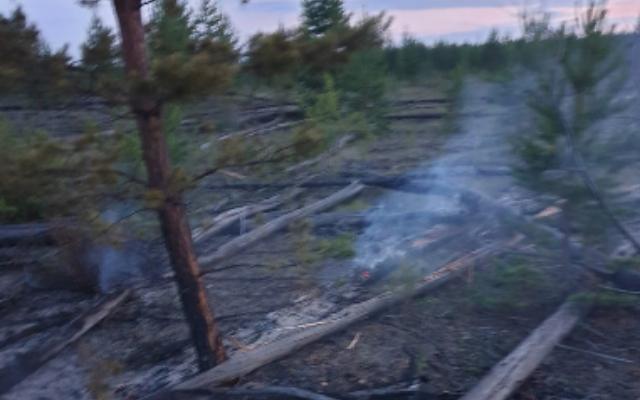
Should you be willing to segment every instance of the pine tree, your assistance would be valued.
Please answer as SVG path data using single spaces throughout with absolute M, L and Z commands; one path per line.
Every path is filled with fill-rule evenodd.
M 17 7 L 8 18 L 0 14 L 0 53 L 2 56 L 0 59 L 0 88 L 4 91 L 18 91 L 24 89 L 26 81 L 32 72 L 34 72 L 39 62 L 42 45 L 38 29 L 33 25 L 27 23 L 26 16 L 20 7 Z
M 273 83 L 282 79 L 288 75 L 293 74 L 297 67 L 300 57 L 299 49 L 293 32 L 280 29 L 275 32 L 268 34 L 260 33 L 251 37 L 246 54 L 247 60 L 244 67 L 250 72 L 257 77 Z
M 315 36 L 325 35 L 328 31 L 348 25 L 349 17 L 345 12 L 342 0 L 303 0 L 302 4 L 303 10 L 303 30 L 308 34 Z
M 202 0 L 198 11 L 194 18 L 191 30 L 196 41 L 213 40 L 217 40 L 229 43 L 235 46 L 237 39 L 228 16 L 222 13 L 215 0 Z
M 117 68 L 119 59 L 119 50 L 116 41 L 116 36 L 109 27 L 105 26 L 97 16 L 94 16 L 89 27 L 87 40 L 81 45 L 81 56 L 82 66 L 89 76 L 89 90 L 93 91 L 102 79 L 107 79 L 114 74 Z
M 225 360 L 226 356 L 203 283 L 200 278 L 200 269 L 193 244 L 182 192 L 185 186 L 185 173 L 172 166 L 167 142 L 164 111 L 166 104 L 193 96 L 210 93 L 228 82 L 233 71 L 226 52 L 215 46 L 192 46 L 190 23 L 185 3 L 175 0 L 165 0 L 158 6 L 153 23 L 146 30 L 142 20 L 142 0 L 113 0 L 120 31 L 123 58 L 129 89 L 128 96 L 132 113 L 136 119 L 142 154 L 147 173 L 148 187 L 147 197 L 156 210 L 186 319 L 189 325 L 200 370 L 206 370 Z
M 35 26 L 27 24 L 26 16 L 20 7 L 17 7 L 9 17 L 0 16 L 0 54 L 2 54 L 0 76 L 4 77 L 3 81 L 11 77 L 20 76 L 24 66 L 34 61 L 37 56 L 39 51 L 40 41 L 39 32 Z
M 601 216 L 605 218 L 640 252 L 640 244 L 617 217 L 608 203 L 605 189 L 608 182 L 603 178 L 608 169 L 616 167 L 616 161 L 612 154 L 621 154 L 631 144 L 623 138 L 607 138 L 607 145 L 602 140 L 603 132 L 594 129 L 604 118 L 620 111 L 615 100 L 626 77 L 621 68 L 623 62 L 614 35 L 614 28 L 607 23 L 607 9 L 604 2 L 591 1 L 582 15 L 576 21 L 576 31 L 566 35 L 565 26 L 541 36 L 549 38 L 546 65 L 539 69 L 540 87 L 533 95 L 529 105 L 535 118 L 535 131 L 520 140 L 517 148 L 524 163 L 516 170 L 525 183 L 536 189 L 552 192 L 569 200 L 565 210 L 585 233 L 593 234 L 592 238 L 603 233 L 601 227 L 605 221 L 595 219 Z
M 157 57 L 167 56 L 172 54 L 183 53 L 188 51 L 192 33 L 192 28 L 190 22 L 190 13 L 185 0 L 161 0 L 156 3 L 152 18 L 148 25 L 150 47 L 152 52 L 152 56 Z
M 67 52 L 66 46 L 56 51 L 52 51 L 41 39 L 39 30 L 33 25 L 28 23 L 26 16 L 20 7 L 17 7 L 8 18 L 0 14 L 0 77 L 0 89 L 6 92 L 19 93 L 39 102 L 56 99 L 58 95 L 65 94 L 70 90 L 71 86 L 69 69 L 71 58 Z

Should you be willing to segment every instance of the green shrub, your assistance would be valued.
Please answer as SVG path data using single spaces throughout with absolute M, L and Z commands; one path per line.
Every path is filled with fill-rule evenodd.
M 387 64 L 382 51 L 373 49 L 355 53 L 350 60 L 338 73 L 336 80 L 341 99 L 347 115 L 356 113 L 363 116 L 367 121 L 372 132 L 380 132 L 386 128 L 386 121 L 384 117 L 388 110 L 385 98 L 388 83 L 387 72 Z
M 416 81 L 421 76 L 427 73 L 432 67 L 431 59 L 429 56 L 429 50 L 427 46 L 409 35 L 404 35 L 400 47 L 391 47 L 387 48 L 385 53 L 389 70 L 402 80 Z
M 105 199 L 115 194 L 116 184 L 119 198 L 133 194 L 133 183 L 119 174 L 120 166 L 127 161 L 120 151 L 125 146 L 120 142 L 121 136 L 111 137 L 97 134 L 93 128 L 88 127 L 86 134 L 73 141 L 60 141 L 43 134 L 14 134 L 9 125 L 0 122 L 0 221 L 5 223 L 20 222 L 67 216 L 88 216 L 96 211 Z
M 326 239 L 319 242 L 319 251 L 322 256 L 338 259 L 348 259 L 354 257 L 356 253 L 355 250 L 355 236 L 351 234 L 343 234 L 331 239 Z

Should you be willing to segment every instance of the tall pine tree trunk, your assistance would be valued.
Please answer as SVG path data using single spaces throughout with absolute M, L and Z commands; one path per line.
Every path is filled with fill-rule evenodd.
M 120 28 L 124 61 L 128 76 L 134 81 L 131 97 L 131 108 L 136 118 L 148 177 L 149 189 L 160 193 L 163 199 L 157 210 L 165 243 L 175 275 L 184 312 L 190 328 L 192 339 L 196 349 L 200 370 L 208 369 L 225 360 L 225 354 L 212 312 L 208 304 L 204 287 L 199 278 L 199 269 L 181 195 L 170 190 L 171 168 L 162 122 L 162 102 L 155 96 L 136 88 L 136 83 L 149 78 L 148 62 L 146 56 L 145 34 L 141 14 L 141 0 L 113 0 Z

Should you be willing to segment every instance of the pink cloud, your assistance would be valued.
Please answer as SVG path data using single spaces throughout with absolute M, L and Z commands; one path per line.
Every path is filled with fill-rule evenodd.
M 407 32 L 417 37 L 429 40 L 451 37 L 463 37 L 471 41 L 483 40 L 491 29 L 495 28 L 502 32 L 518 33 L 520 27 L 518 16 L 523 8 L 512 6 L 502 6 L 500 7 L 458 7 L 415 10 L 389 10 L 387 14 L 395 18 L 390 31 L 394 39 L 400 38 L 403 33 Z M 640 3 L 636 0 L 618 0 L 609 2 L 609 20 L 617 25 L 621 29 L 629 29 L 634 26 L 635 22 L 640 14 Z M 548 7 L 547 10 L 552 13 L 555 22 L 572 21 L 576 14 L 576 7 Z

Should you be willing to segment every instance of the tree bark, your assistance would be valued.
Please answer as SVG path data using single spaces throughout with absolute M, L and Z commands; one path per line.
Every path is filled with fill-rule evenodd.
M 148 83 L 140 86 L 140 82 L 150 79 L 145 47 L 145 36 L 141 13 L 141 0 L 113 0 L 121 33 L 123 56 L 126 70 L 131 83 L 132 90 L 130 101 L 131 110 L 135 116 L 142 145 L 143 156 L 148 176 L 149 189 L 161 194 L 161 202 L 157 210 L 165 243 L 178 287 L 183 309 L 190 328 L 200 370 L 206 370 L 225 360 L 226 356 L 206 295 L 205 289 L 199 278 L 200 272 L 192 241 L 191 232 L 186 219 L 185 207 L 180 193 L 170 189 L 170 184 L 172 171 L 162 124 L 162 101 L 150 91 Z M 144 91 L 135 88 L 139 86 L 147 87 Z

